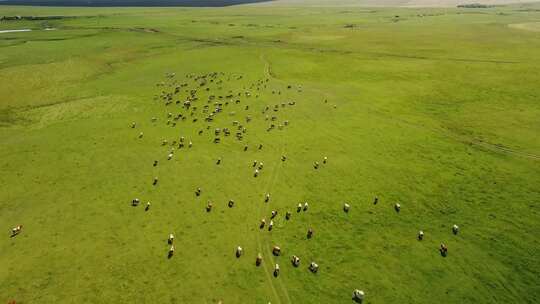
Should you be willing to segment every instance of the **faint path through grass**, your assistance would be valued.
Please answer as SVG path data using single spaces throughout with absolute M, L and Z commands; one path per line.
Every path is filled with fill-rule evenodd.
M 273 278 L 273 272 L 271 268 L 269 268 L 267 264 L 272 265 L 276 264 L 273 258 L 271 245 L 267 243 L 263 249 L 263 242 L 260 236 L 261 231 L 258 231 L 256 237 L 257 247 L 263 256 L 263 266 L 265 274 L 274 295 L 277 300 L 281 303 L 283 302 L 277 291 L 276 287 L 274 285 L 274 280 L 278 283 L 280 289 L 284 295 L 285 299 L 285 303 L 292 303 L 289 296 L 287 289 L 279 278 Z M 270 193 L 270 191 L 273 187 L 278 179 L 283 163 L 282 161 L 278 161 L 273 167 L 267 184 L 263 188 L 262 194 Z M 263 218 L 265 214 L 268 214 L 270 202 L 265 202 L 261 209 L 259 207 L 259 218 Z M 281 155 L 283 155 L 285 150 L 285 145 L 280 135 L 279 145 L 281 145 Z M 265 76 L 269 76 L 269 68 L 267 63 L 264 72 Z

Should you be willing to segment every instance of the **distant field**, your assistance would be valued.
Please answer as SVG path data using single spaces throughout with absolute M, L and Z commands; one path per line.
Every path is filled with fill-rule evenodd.
M 531 22 L 529 23 L 522 23 L 510 24 L 508 25 L 512 28 L 524 30 L 533 31 L 540 31 L 540 22 Z
M 65 6 L 88 7 L 163 7 L 172 6 L 195 7 L 220 7 L 243 4 L 261 2 L 270 0 L 89 0 L 11 0 L 0 0 L 0 5 L 6 5 L 51 6 Z
M 331 7 L 348 6 L 394 7 L 455 7 L 460 4 L 464 4 L 477 3 L 489 5 L 497 5 L 538 2 L 538 0 L 478 0 L 474 1 L 454 0 L 89 0 L 0 0 L 0 4 L 9 5 L 28 5 L 51 6 L 78 6 L 97 7 L 120 6 L 132 6 L 159 7 L 174 6 L 197 7 L 218 7 L 254 3 L 263 3 L 264 5 L 281 6 L 327 6 Z
M 261 3 L 262 5 L 281 6 L 304 6 L 343 7 L 351 6 L 380 7 L 455 7 L 461 4 L 467 4 L 476 3 L 488 5 L 524 4 L 538 2 L 538 0 L 474 0 L 470 1 L 464 0 L 273 0 L 275 1 Z
M 95 8 L 0 6 L 0 48 L 0 229 L 0 303 L 352 303 L 352 290 L 363 289 L 366 303 L 537 303 L 540 296 L 540 135 L 540 33 L 531 29 L 540 21 L 540 4 L 522 4 L 482 9 L 432 8 L 302 7 L 260 4 L 217 8 Z M 168 234 L 175 234 L 173 257 L 168 258 Z M 22 233 L 10 238 L 11 228 L 23 224 Z M 307 269 L 312 260 L 320 266 L 316 274 Z M 298 268 L 291 265 L 292 254 L 302 259 Z M 297 212 L 298 203 L 309 202 L 308 210 Z M 446 258 L 439 251 L 442 242 L 449 247 Z M 274 245 L 281 246 L 281 256 L 271 255 Z M 244 248 L 242 257 L 235 257 L 236 246 Z M 276 262 L 281 266 L 279 276 L 272 275 Z M 269 231 L 272 209 L 278 212 Z M 421 242 L 416 238 L 420 229 L 426 234 Z M 459 233 L 452 234 L 452 225 L 459 225 Z M 254 265 L 260 252 L 263 264 Z

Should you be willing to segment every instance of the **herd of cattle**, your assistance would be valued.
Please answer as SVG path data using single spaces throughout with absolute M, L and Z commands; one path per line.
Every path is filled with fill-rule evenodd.
M 215 72 L 201 75 L 189 74 L 182 79 L 173 73 L 166 74 L 166 80 L 157 84 L 160 91 L 153 99 L 167 109 L 164 124 L 169 127 L 174 127 L 181 123 L 187 124 L 192 123 L 190 127 L 182 128 L 191 130 L 200 137 L 207 140 L 217 145 L 225 141 L 229 136 L 241 143 L 249 133 L 247 127 L 255 119 L 259 119 L 265 125 L 266 132 L 271 132 L 283 130 L 291 123 L 287 120 L 278 118 L 278 114 L 285 109 L 296 105 L 295 101 L 285 101 L 272 104 L 265 104 L 259 98 L 264 91 L 273 95 L 274 99 L 282 99 L 282 91 L 268 88 L 270 79 L 259 79 L 235 91 L 231 90 L 224 90 L 225 82 L 243 81 L 243 76 L 235 74 L 227 75 Z M 160 145 L 169 147 L 166 154 L 166 159 L 171 160 L 179 150 L 194 148 L 193 139 L 186 139 L 184 135 L 173 139 L 161 139 Z M 260 220 L 259 228 L 273 230 L 274 220 L 278 215 L 278 210 L 272 210 L 268 225 L 265 218 Z M 254 159 L 252 165 L 254 178 L 258 177 L 264 169 L 264 163 Z M 175 252 L 174 239 L 174 234 L 170 233 L 167 239 L 168 247 L 168 258 L 172 258 Z M 352 294 L 352 299 L 357 302 L 363 302 L 365 295 L 362 290 L 355 289 Z M 258 100 L 258 104 L 262 104 L 259 114 L 249 110 L 254 106 L 248 102 L 253 99 Z M 296 212 L 308 211 L 309 205 L 306 201 L 297 205 Z M 310 261 L 308 270 L 313 273 L 318 273 L 319 265 L 314 261 Z M 293 267 L 299 267 L 301 258 L 292 254 L 290 261 Z M 11 229 L 11 237 L 17 236 L 22 230 L 22 224 Z M 441 256 L 448 256 L 448 247 L 443 242 L 439 249 Z M 244 254 L 244 249 L 240 246 L 236 246 L 235 254 L 236 258 L 241 258 Z M 260 266 L 263 262 L 263 256 L 259 251 L 255 259 L 255 265 Z M 274 246 L 271 253 L 276 256 L 283 255 L 280 246 Z M 302 86 L 287 85 L 285 90 L 295 90 L 302 93 Z M 276 263 L 273 268 L 273 276 L 278 277 L 280 273 L 280 265 Z M 131 205 L 135 207 L 141 204 L 140 198 L 131 199 Z M 344 203 L 342 211 L 348 213 L 352 207 L 349 203 Z M 208 201 L 205 208 L 206 212 L 211 212 L 213 207 L 212 202 Z M 225 109 L 231 109 L 227 114 L 230 119 L 216 119 L 220 116 L 224 116 Z M 314 231 L 310 226 L 306 235 L 308 239 L 313 237 Z M 419 241 L 423 240 L 425 232 L 419 231 L 416 237 Z M 231 198 L 226 205 L 230 208 L 235 207 L 235 202 Z M 401 205 L 397 202 L 394 206 L 395 212 L 400 213 Z M 458 234 L 459 229 L 458 225 L 453 225 L 452 230 L 453 234 Z M 155 117 L 150 117 L 151 124 L 158 124 L 159 119 Z M 152 181 L 152 186 L 157 186 L 159 179 L 156 175 Z M 317 170 L 322 165 L 316 160 L 312 167 Z M 202 190 L 199 186 L 195 191 L 195 196 L 201 196 Z M 270 200 L 270 193 L 265 193 L 264 200 L 267 204 Z M 134 129 L 140 128 L 137 122 L 132 122 L 130 127 Z M 159 159 L 155 159 L 151 162 L 153 167 L 158 167 Z M 324 156 L 321 161 L 323 165 L 327 165 L 328 157 Z M 292 212 L 286 211 L 285 219 L 290 220 Z M 151 202 L 146 202 L 145 207 L 146 212 L 150 210 Z M 254 149 L 263 150 L 263 144 L 257 144 Z M 215 165 L 220 165 L 222 161 L 221 157 L 215 161 Z M 143 138 L 144 134 L 141 130 L 136 137 Z M 282 154 L 281 161 L 285 162 L 288 158 Z M 242 145 L 245 152 L 249 149 L 248 145 Z M 378 204 L 378 197 L 374 198 L 373 204 Z M 219 93 L 212 94 L 214 90 Z
M 184 79 L 177 78 L 174 73 L 166 73 L 166 80 L 157 84 L 160 91 L 153 99 L 168 109 L 175 109 L 166 112 L 165 126 L 175 127 L 179 123 L 192 123 L 190 129 L 200 136 L 211 134 L 207 139 L 215 144 L 220 144 L 233 133 L 236 140 L 242 142 L 248 134 L 247 126 L 255 119 L 264 119 L 266 131 L 283 130 L 290 125 L 289 120 L 279 119 L 278 113 L 285 108 L 296 106 L 296 101 L 283 101 L 272 104 L 264 104 L 261 108 L 259 115 L 254 115 L 251 111 L 254 105 L 248 102 L 254 99 L 262 102 L 259 98 L 264 91 L 270 91 L 275 100 L 283 98 L 280 90 L 268 88 L 270 79 L 259 79 L 249 85 L 235 91 L 229 90 L 225 94 L 223 88 L 226 82 L 243 81 L 243 75 L 227 75 L 223 73 L 215 72 L 201 75 L 187 74 Z M 184 136 L 180 136 L 176 139 L 162 139 L 161 146 L 172 146 L 167 154 L 167 160 L 171 160 L 174 156 L 176 151 L 187 147 L 189 149 L 193 147 L 193 139 L 188 140 Z M 259 228 L 263 229 L 266 225 L 269 232 L 273 229 L 274 219 L 278 214 L 278 210 L 272 210 L 268 226 L 265 218 L 260 220 Z M 253 177 L 257 178 L 264 168 L 264 163 L 254 159 L 252 163 Z M 363 290 L 355 289 L 352 293 L 352 299 L 358 303 L 363 302 L 365 295 Z M 174 241 L 174 236 L 171 232 L 167 240 L 169 246 L 168 258 L 172 258 L 175 252 Z M 308 268 L 310 272 L 315 273 L 319 272 L 319 265 L 314 261 L 310 261 Z M 300 257 L 292 255 L 290 260 L 292 267 L 300 267 Z M 307 211 L 309 207 L 308 202 L 298 203 L 297 212 Z M 235 254 L 236 258 L 241 258 L 244 254 L 244 249 L 240 246 L 236 246 Z M 449 248 L 443 242 L 439 249 L 441 255 L 446 257 Z M 264 260 L 260 251 L 255 257 L 255 265 L 260 266 Z M 282 252 L 280 246 L 274 246 L 271 253 L 275 256 L 280 256 Z M 295 90 L 302 93 L 302 86 L 287 85 L 285 90 Z M 280 265 L 276 263 L 273 268 L 273 276 L 278 277 L 281 270 Z M 231 119 L 216 119 L 223 115 L 226 109 L 231 109 L 227 114 Z M 212 202 L 208 201 L 205 208 L 206 212 L 211 212 L 213 207 Z M 348 213 L 352 207 L 349 203 L 344 203 L 343 211 Z M 416 237 L 419 241 L 423 240 L 425 232 L 419 231 Z M 313 237 L 314 230 L 310 227 L 307 232 L 308 239 Z M 401 209 L 401 205 L 397 202 L 393 207 L 398 214 Z M 235 202 L 231 198 L 226 205 L 230 208 L 234 207 Z M 313 169 L 318 169 L 322 165 L 316 160 L 313 164 Z M 195 191 L 195 196 L 201 196 L 202 190 L 199 186 Z M 267 204 L 270 200 L 270 193 L 265 193 L 264 200 Z M 321 161 L 324 166 L 328 163 L 328 157 L 324 156 Z M 459 227 L 455 225 L 451 228 L 454 234 L 458 233 Z M 290 220 L 292 212 L 286 211 L 285 219 Z M 138 198 L 132 200 L 133 206 L 137 206 L 140 202 Z M 255 149 L 262 150 L 264 144 L 257 144 Z M 154 177 L 152 184 L 157 185 L 159 177 Z M 221 157 L 216 160 L 215 164 L 220 165 L 222 161 Z M 250 147 L 243 144 L 243 151 L 247 151 Z M 288 158 L 282 154 L 281 161 L 285 162 Z M 145 210 L 149 210 L 151 203 L 147 202 Z M 160 162 L 154 159 L 153 166 L 157 166 Z M 159 119 L 152 117 L 151 122 L 156 123 Z M 134 122 L 130 126 L 135 129 L 138 123 Z M 141 131 L 137 137 L 141 138 L 145 135 Z M 373 203 L 378 204 L 378 198 L 375 197 Z M 214 90 L 219 93 L 213 95 Z

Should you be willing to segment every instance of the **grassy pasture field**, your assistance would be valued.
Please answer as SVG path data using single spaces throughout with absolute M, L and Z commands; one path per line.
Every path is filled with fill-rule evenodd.
M 366 292 L 365 303 L 536 303 L 540 297 L 540 85 L 540 32 L 527 29 L 540 22 L 540 4 L 502 6 L 484 9 L 419 8 L 302 7 L 259 4 L 221 8 L 77 8 L 0 6 L 0 16 L 65 16 L 54 20 L 0 20 L 0 31 L 31 28 L 32 32 L 0 32 L 0 224 L 5 234 L 0 239 L 0 303 L 265 303 L 351 303 L 351 292 L 357 288 Z M 220 80 L 198 87 L 195 116 L 174 101 L 185 101 L 189 90 L 201 84 L 192 77 L 217 72 Z M 228 102 L 212 122 L 204 122 L 203 107 L 212 94 Z M 269 221 L 271 209 L 278 211 L 273 231 L 258 228 L 261 217 Z M 169 106 L 159 96 L 186 82 Z M 213 143 L 215 128 L 231 128 L 231 136 L 221 136 L 221 143 Z M 168 233 L 175 233 L 176 253 L 168 260 Z M 235 119 L 247 129 L 241 142 L 235 138 Z M 182 136 L 194 146 L 177 149 L 170 144 Z M 259 176 L 253 177 L 253 160 L 265 162 Z M 276 116 L 276 128 L 269 132 L 265 115 Z M 302 265 L 295 269 L 289 261 L 292 254 L 300 256 Z M 296 204 L 308 201 L 309 211 L 296 213 Z M 443 258 L 438 250 L 440 243 L 448 244 L 449 254 Z M 306 268 L 314 260 L 321 268 L 315 275 Z M 22 223 L 23 231 L 10 238 L 10 229 Z M 270 254 L 273 245 L 282 247 L 282 257 Z M 279 277 L 271 276 L 275 262 L 282 266 Z M 174 123 L 168 112 L 187 116 Z M 243 246 L 244 256 L 235 258 L 235 247 Z M 254 266 L 257 253 L 264 257 L 261 267 Z M 131 207 L 132 198 L 140 198 L 141 206 Z M 342 212 L 345 201 L 352 205 L 349 213 Z M 419 229 L 426 233 L 423 241 L 416 240 Z M 213 202 L 212 212 L 204 211 L 208 200 Z M 460 233 L 452 234 L 452 224 L 460 225 Z M 315 232 L 312 239 L 305 238 L 310 226 Z M 203 189 L 199 198 L 193 193 L 198 186 Z M 228 199 L 234 199 L 235 207 L 227 208 Z M 286 211 L 293 212 L 290 220 L 283 219 Z M 265 193 L 272 194 L 269 203 L 264 202 Z M 172 160 L 166 160 L 171 149 L 175 149 Z M 143 210 L 147 201 L 153 203 L 148 211 Z M 394 210 L 394 203 L 402 205 L 399 213 Z M 290 125 L 278 128 L 287 119 Z

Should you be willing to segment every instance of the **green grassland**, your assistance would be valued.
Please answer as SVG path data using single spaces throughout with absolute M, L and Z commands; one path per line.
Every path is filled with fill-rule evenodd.
M 350 303 L 352 290 L 358 288 L 366 291 L 366 303 L 536 303 L 540 297 L 540 103 L 540 32 L 508 25 L 540 22 L 540 5 L 520 5 L 485 9 L 317 7 L 274 6 L 263 4 L 221 8 L 51 8 L 0 6 L 0 15 L 73 16 L 57 20 L 0 21 L 0 30 L 33 28 L 32 32 L 0 33 L 0 224 L 5 234 L 0 239 L 0 303 L 177 303 Z M 211 83 L 198 89 L 195 116 L 175 103 L 166 106 L 160 95 L 174 81 L 188 84 L 172 99 L 183 101 L 198 82 L 185 75 L 202 75 L 218 71 L 223 84 Z M 226 105 L 210 124 L 204 121 L 203 107 L 210 95 L 226 95 L 249 90 L 252 95 Z M 175 149 L 174 158 L 167 160 L 171 142 L 183 135 L 194 147 Z M 258 228 L 261 217 L 269 220 L 271 209 L 279 211 L 273 231 Z M 214 144 L 213 128 L 230 128 L 233 134 Z M 290 125 L 269 131 L 265 115 L 277 116 L 276 126 L 288 120 Z M 232 121 L 237 119 L 247 130 L 242 141 L 237 141 Z M 168 260 L 167 234 L 175 233 L 176 253 Z M 135 197 L 153 202 L 149 211 L 130 205 Z M 188 119 L 167 125 L 168 112 L 185 114 Z M 253 178 L 252 161 L 265 162 L 259 177 Z M 9 237 L 10 228 L 22 223 L 25 227 L 17 237 Z M 288 260 L 293 253 L 301 258 L 301 266 L 295 269 Z M 297 203 L 309 201 L 309 211 L 295 213 Z M 449 255 L 443 258 L 437 250 L 441 242 L 449 246 Z M 315 275 L 306 267 L 315 260 L 321 267 Z M 273 263 L 281 264 L 280 277 L 272 277 Z M 274 244 L 282 247 L 283 256 L 271 256 Z M 236 246 L 244 247 L 244 255 L 238 259 L 233 256 Z M 256 268 L 254 259 L 259 251 L 263 256 L 263 264 Z M 266 105 L 279 107 L 279 111 L 262 112 Z M 419 229 L 426 233 L 423 242 L 415 238 Z M 305 238 L 309 226 L 315 230 L 313 239 Z M 204 211 L 208 199 L 215 205 L 211 212 Z M 452 224 L 460 225 L 460 234 L 452 235 Z M 352 205 L 349 214 L 342 211 L 345 201 Z M 289 221 L 284 220 L 285 211 L 294 211 Z M 268 191 L 272 196 L 268 204 L 262 199 Z M 198 186 L 203 189 L 200 198 L 193 193 Z M 401 212 L 394 212 L 394 203 L 401 203 Z M 152 186 L 152 177 L 159 176 L 159 184 Z M 312 168 L 315 161 L 322 162 L 319 169 Z M 225 205 L 234 198 L 234 209 Z

